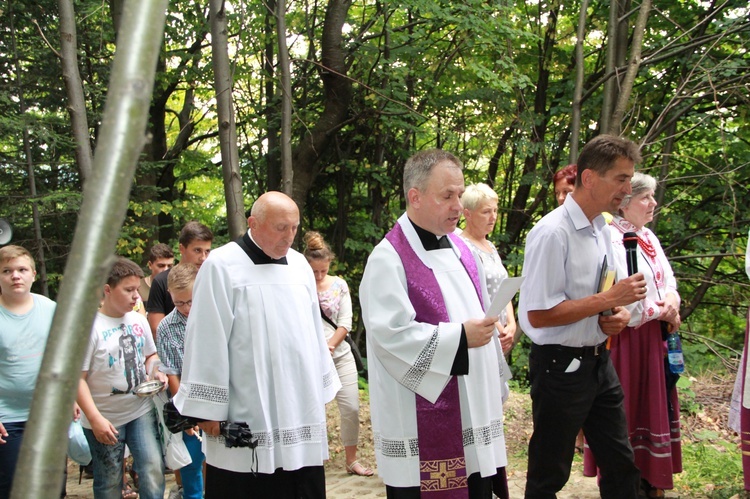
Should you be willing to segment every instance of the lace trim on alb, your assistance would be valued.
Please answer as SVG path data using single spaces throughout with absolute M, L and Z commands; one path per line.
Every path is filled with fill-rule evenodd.
M 219 386 L 195 383 L 189 383 L 188 398 L 194 400 L 205 401 L 218 404 L 228 404 L 228 388 Z
M 401 380 L 401 384 L 410 390 L 416 392 L 424 377 L 428 372 L 433 361 L 434 356 L 438 346 L 439 339 L 438 332 L 438 328 L 436 327 L 428 343 L 419 354 L 417 358 L 404 375 Z

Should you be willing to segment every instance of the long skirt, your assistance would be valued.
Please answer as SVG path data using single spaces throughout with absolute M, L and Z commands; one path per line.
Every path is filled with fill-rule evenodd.
M 682 463 L 679 404 L 675 385 L 677 377 L 669 372 L 666 360 L 666 345 L 662 337 L 660 321 L 651 321 L 636 329 L 627 326 L 619 335 L 611 337 L 611 358 L 619 377 L 623 390 L 630 442 L 635 454 L 635 464 L 640 469 L 642 478 L 648 481 L 654 488 L 673 489 L 673 474 L 682 472 Z M 597 475 L 595 459 L 590 449 L 585 445 L 584 454 L 584 476 L 593 476 Z
M 744 479 L 744 487 L 746 491 L 750 491 L 750 381 L 747 376 L 750 376 L 750 369 L 748 369 L 748 347 L 750 331 L 750 311 L 749 309 L 745 337 L 744 353 L 737 377 L 741 376 L 740 403 L 740 407 L 739 411 L 742 459 Z

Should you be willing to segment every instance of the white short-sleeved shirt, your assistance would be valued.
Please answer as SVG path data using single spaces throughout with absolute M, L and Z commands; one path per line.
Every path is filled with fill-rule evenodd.
M 112 318 L 97 311 L 81 371 L 88 371 L 87 380 L 93 400 L 101 414 L 115 426 L 121 426 L 145 414 L 153 408 L 153 401 L 149 398 L 139 397 L 132 392 L 138 384 L 147 380 L 147 374 L 145 370 L 145 358 L 157 352 L 148 323 L 142 315 L 136 312 L 130 312 L 119 318 Z M 84 414 L 81 422 L 84 428 L 92 428 Z
M 565 198 L 564 204 L 542 218 L 529 233 L 526 241 L 523 274 L 525 278 L 520 291 L 518 318 L 524 332 L 537 344 L 558 344 L 572 347 L 591 346 L 603 343 L 607 337 L 599 328 L 597 315 L 563 326 L 536 328 L 529 323 L 528 311 L 550 310 L 563 301 L 581 299 L 597 293 L 602 265 L 606 255 L 609 268 L 615 269 L 609 229 L 601 213 L 590 222 L 571 194 Z

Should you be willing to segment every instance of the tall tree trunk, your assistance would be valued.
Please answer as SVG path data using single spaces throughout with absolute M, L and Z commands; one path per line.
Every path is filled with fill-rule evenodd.
M 60 17 L 62 74 L 68 98 L 68 109 L 71 120 L 71 128 L 76 145 L 75 149 L 77 162 L 82 185 L 90 175 L 93 161 L 91 147 L 90 135 L 86 111 L 85 99 L 78 66 L 77 45 L 77 36 L 73 0 L 59 0 L 58 5 Z
M 544 143 L 550 115 L 547 105 L 547 99 L 549 91 L 549 85 L 551 60 L 556 43 L 556 28 L 560 10 L 560 4 L 556 4 L 549 14 L 544 38 L 540 44 L 537 60 L 538 68 L 538 78 L 534 98 L 534 125 L 531 132 L 530 140 L 532 144 L 523 161 L 524 165 L 521 178 L 530 178 L 537 170 L 539 165 L 544 159 Z M 506 256 L 512 246 L 517 244 L 524 229 L 530 222 L 530 214 L 534 212 L 535 206 L 542 200 L 538 197 L 533 206 L 528 208 L 527 203 L 531 193 L 531 184 L 522 182 L 518 188 L 512 201 L 505 232 L 508 240 L 500 243 L 499 250 L 501 257 Z
M 191 118 L 191 114 L 194 108 L 193 95 L 191 81 L 187 82 L 188 90 L 181 97 L 184 105 L 178 114 L 180 129 L 177 138 L 173 140 L 170 147 L 167 125 L 169 121 L 167 117 L 171 111 L 170 104 L 178 88 L 185 85 L 187 68 L 191 63 L 198 65 L 201 49 L 210 30 L 205 23 L 196 34 L 194 40 L 177 66 L 169 68 L 166 63 L 167 55 L 163 50 L 157 63 L 157 70 L 162 84 L 157 87 L 152 100 L 149 130 L 151 134 L 151 139 L 144 151 L 147 158 L 154 166 L 146 173 L 139 167 L 139 180 L 143 180 L 142 185 L 155 187 L 159 202 L 170 205 L 178 198 L 179 193 L 175 186 L 175 167 L 179 162 L 180 155 L 186 148 L 195 125 Z M 159 230 L 158 241 L 167 242 L 177 237 L 172 212 L 162 209 L 157 216 Z M 153 214 L 147 217 L 153 219 Z
M 600 123 L 600 132 L 618 135 L 621 125 L 613 122 L 613 116 L 620 94 L 623 77 L 620 73 L 627 61 L 628 43 L 628 33 L 629 27 L 628 20 L 629 0 L 612 0 L 610 6 L 606 60 L 604 91 Z
M 42 237 L 38 206 L 33 156 L 28 126 L 24 123 L 22 136 L 23 146 L 28 175 L 30 200 L 32 208 L 32 215 L 36 248 L 36 260 L 42 293 L 46 296 L 49 295 L 47 274 L 44 249 L 44 242 Z M 13 55 L 16 74 L 17 96 L 19 104 L 19 113 L 25 120 L 26 108 L 24 90 L 22 79 L 22 69 L 17 47 L 13 8 L 14 2 L 8 1 L 9 10 L 11 35 Z
M 232 95 L 233 77 L 229 62 L 226 12 L 224 8 L 224 0 L 210 0 L 210 16 L 212 39 L 213 68 L 219 126 L 219 135 L 222 165 L 224 189 L 226 201 L 228 230 L 232 239 L 240 237 L 247 229 L 247 223 L 244 214 L 244 204 L 240 169 L 234 108 Z
M 676 122 L 672 122 L 665 134 L 666 138 L 662 149 L 661 164 L 660 170 L 657 187 L 655 194 L 655 199 L 659 207 L 663 206 L 663 203 L 666 189 L 663 181 L 667 178 L 669 170 L 669 166 L 674 145 L 676 130 Z M 655 211 L 651 225 L 652 228 L 657 228 L 659 219 L 661 215 L 661 210 L 657 210 Z
M 577 37 L 575 49 L 575 82 L 573 102 L 572 106 L 571 135 L 569 151 L 569 164 L 573 164 L 577 162 L 578 154 L 578 148 L 580 140 L 581 114 L 581 105 L 585 72 L 585 65 L 583 47 L 586 31 L 586 27 L 588 0 L 582 0 L 578 22 L 577 33 Z
M 290 61 L 286 38 L 286 25 L 285 21 L 286 11 L 286 0 L 276 0 L 276 17 L 278 48 L 278 62 L 281 87 L 281 132 L 280 149 L 282 179 L 281 184 L 281 191 L 292 197 L 293 193 L 293 187 L 294 173 L 292 161 L 291 132 L 292 97 L 291 90 Z
M 116 39 L 118 35 L 123 14 L 125 0 L 109 0 L 110 12 L 111 17 L 113 22 L 113 27 Z
M 515 126 L 509 126 L 498 141 L 495 152 L 489 161 L 487 177 L 486 183 L 491 187 L 495 188 L 500 159 L 507 153 L 508 144 L 515 130 Z
M 265 43 L 264 57 L 263 88 L 265 96 L 264 106 L 266 118 L 266 137 L 268 145 L 266 154 L 267 190 L 281 190 L 281 167 L 279 161 L 279 126 L 277 108 L 275 102 L 277 98 L 274 65 L 276 44 L 273 40 L 275 31 L 276 7 L 275 0 L 267 0 L 267 9 L 265 19 L 264 35 Z
M 634 27 L 633 38 L 631 43 L 630 58 L 625 75 L 621 84 L 619 93 L 614 111 L 610 121 L 610 132 L 616 135 L 620 135 L 622 128 L 622 120 L 626 110 L 632 91 L 633 85 L 641 63 L 641 58 L 643 38 L 651 6 L 651 0 L 642 0 L 635 26 Z
M 347 14 L 352 0 L 330 0 L 327 5 L 321 45 L 322 76 L 325 98 L 324 110 L 315 124 L 296 147 L 293 153 L 294 177 L 294 192 L 293 197 L 302 208 L 314 180 L 318 172 L 318 159 L 328 147 L 334 132 L 347 118 L 352 95 L 352 83 L 347 77 L 346 53 L 343 46 L 342 30 L 347 19 Z
M 167 205 L 172 205 L 177 197 L 175 186 L 176 177 L 174 170 L 176 160 L 165 160 L 168 151 L 166 123 L 168 98 L 163 94 L 153 98 L 149 114 L 149 123 L 150 141 L 144 146 L 145 158 L 151 162 L 159 164 L 146 171 L 143 167 L 138 169 L 139 180 L 137 184 L 147 186 L 155 186 L 158 200 Z M 174 219 L 171 211 L 161 210 L 155 217 L 158 233 L 157 241 L 164 242 L 171 241 L 178 235 L 174 227 Z M 167 70 L 161 53 L 157 66 L 157 72 L 162 75 Z M 142 218 L 147 223 L 154 223 L 153 214 Z M 147 197 L 150 193 L 144 193 Z
M 604 84 L 602 108 L 600 118 L 600 132 L 605 133 L 610 133 L 612 112 L 616 98 L 618 79 L 615 74 L 618 34 L 618 23 L 620 8 L 620 0 L 611 0 L 610 5 L 608 25 L 607 43 L 605 69 L 605 74 L 607 78 Z
M 155 68 L 164 29 L 168 0 L 143 0 L 139 2 L 126 2 L 121 29 L 111 75 L 111 85 L 108 95 L 91 176 L 84 187 L 81 211 L 59 296 L 59 300 L 33 398 L 29 420 L 26 427 L 16 475 L 24 479 L 15 481 L 11 499 L 56 497 L 63 484 L 63 469 L 67 448 L 67 432 L 81 373 L 80 369 L 102 289 L 126 212 L 131 185 L 137 162 L 145 141 L 145 131 L 154 82 Z

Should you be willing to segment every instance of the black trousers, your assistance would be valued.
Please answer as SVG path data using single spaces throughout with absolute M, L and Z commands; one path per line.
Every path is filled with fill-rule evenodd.
M 600 492 L 603 499 L 637 498 L 640 484 L 640 473 L 634 463 L 634 455 L 629 440 L 624 408 L 624 395 L 618 378 L 606 349 L 589 347 L 577 349 L 554 345 L 532 345 L 529 363 L 534 431 L 529 444 L 528 470 L 525 497 L 529 499 L 555 498 L 557 493 L 568 481 L 575 449 L 575 437 L 582 427 L 589 446 L 594 454 L 601 473 Z
M 493 485 L 493 480 L 496 476 L 482 478 L 479 473 L 474 473 L 468 476 L 468 499 L 492 499 Z M 386 495 L 387 499 L 420 499 L 421 495 L 419 486 L 411 487 L 398 487 L 386 486 Z M 505 495 L 498 495 L 502 498 L 507 498 L 507 482 L 505 482 Z M 505 469 L 501 468 L 503 474 Z
M 270 498 L 287 499 L 322 499 L 326 498 L 324 466 L 305 467 L 292 471 L 285 471 L 279 468 L 272 474 L 234 472 L 207 465 L 205 485 L 205 499 L 266 499 Z

